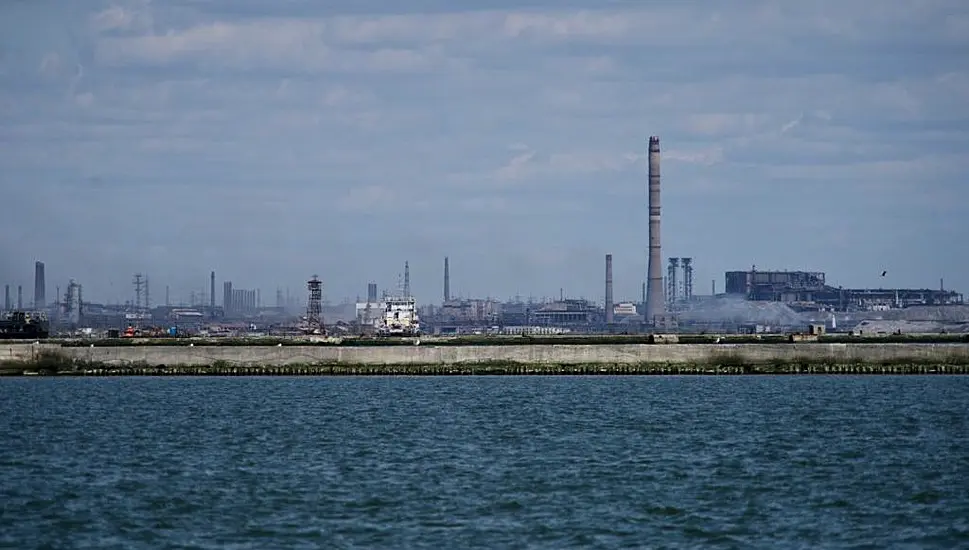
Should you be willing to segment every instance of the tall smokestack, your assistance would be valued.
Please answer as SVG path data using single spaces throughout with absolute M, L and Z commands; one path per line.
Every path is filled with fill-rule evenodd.
M 605 283 L 605 322 L 611 325 L 614 321 L 613 292 L 613 282 L 612 259 L 612 255 L 608 253 L 605 257 L 606 264 Z
M 216 302 L 215 297 L 216 279 L 216 275 L 215 271 L 210 271 L 210 310 L 214 312 Z
M 34 308 L 39 310 L 46 307 L 46 295 L 45 272 L 45 266 L 43 262 L 37 261 L 35 263 L 35 280 L 34 303 Z
M 449 261 L 448 257 L 444 257 L 444 301 L 446 302 L 450 301 L 450 296 L 449 273 Z
M 4 310 L 7 311 L 11 310 L 12 308 L 10 289 L 10 284 L 5 285 L 5 293 L 4 306 Z
M 23 309 L 23 292 L 22 285 L 18 285 L 17 290 L 17 309 L 22 311 Z
M 648 199 L 649 221 L 649 250 L 647 276 L 647 292 L 645 312 L 645 321 L 649 324 L 655 324 L 656 320 L 663 316 L 665 310 L 663 282 L 660 225 L 660 152 L 659 138 L 652 135 L 649 139 L 648 154 Z

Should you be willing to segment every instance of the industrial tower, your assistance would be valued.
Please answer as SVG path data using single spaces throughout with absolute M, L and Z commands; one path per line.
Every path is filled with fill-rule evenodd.
M 408 299 L 411 295 L 410 286 L 410 281 L 409 262 L 405 261 L 404 277 L 403 290 L 403 296 Z
M 449 264 L 449 258 L 445 256 L 444 261 L 444 302 L 446 303 L 450 301 L 450 287 Z
M 34 310 L 43 310 L 46 306 L 46 293 L 45 270 L 45 264 L 40 261 L 35 261 L 35 278 L 34 301 Z
M 666 299 L 671 310 L 678 299 L 678 287 L 677 274 L 681 260 L 677 257 L 670 257 L 668 260 L 669 262 L 666 281 L 667 285 Z
M 317 275 L 313 275 L 312 279 L 307 282 L 309 294 L 307 309 L 307 332 L 311 334 L 325 334 L 325 330 L 322 315 L 322 284 Z
M 613 282 L 612 254 L 607 254 L 605 257 L 605 320 L 606 324 L 610 324 L 614 323 Z
M 660 152 L 659 137 L 651 136 L 648 142 L 648 176 L 649 250 L 647 274 L 647 285 L 645 314 L 644 319 L 648 325 L 655 325 L 658 319 L 662 318 L 665 312 L 662 265 L 660 226 Z

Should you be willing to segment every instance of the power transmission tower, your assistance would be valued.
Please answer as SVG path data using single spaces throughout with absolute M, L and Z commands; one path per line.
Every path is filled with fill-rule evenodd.
M 134 308 L 136 312 L 141 309 L 142 299 L 143 293 L 145 289 L 145 282 L 144 277 L 141 273 L 136 273 L 133 278 L 133 283 L 135 291 L 135 297 Z

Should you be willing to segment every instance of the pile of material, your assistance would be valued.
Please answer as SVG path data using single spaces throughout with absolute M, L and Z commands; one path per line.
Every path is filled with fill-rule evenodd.
M 857 335 L 902 334 L 938 334 L 942 333 L 955 334 L 969 334 L 969 323 L 954 323 L 931 321 L 881 320 L 864 320 L 853 327 L 852 332 Z
M 917 306 L 880 312 L 877 312 L 878 317 L 888 320 L 913 321 L 927 321 L 946 322 L 965 323 L 969 322 L 969 306 L 961 305 L 963 306 Z
M 719 297 L 695 304 L 690 310 L 682 312 L 678 316 L 681 322 L 755 324 L 776 327 L 791 327 L 805 325 L 805 318 L 785 304 L 777 302 L 764 302 L 748 301 L 741 298 L 725 297 Z

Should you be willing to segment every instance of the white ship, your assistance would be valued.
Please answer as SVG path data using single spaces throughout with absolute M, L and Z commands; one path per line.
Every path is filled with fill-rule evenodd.
M 416 336 L 420 334 L 420 327 L 415 298 L 409 296 L 399 297 L 385 297 L 381 304 L 383 308 L 383 316 L 374 320 L 376 334 L 394 336 Z

